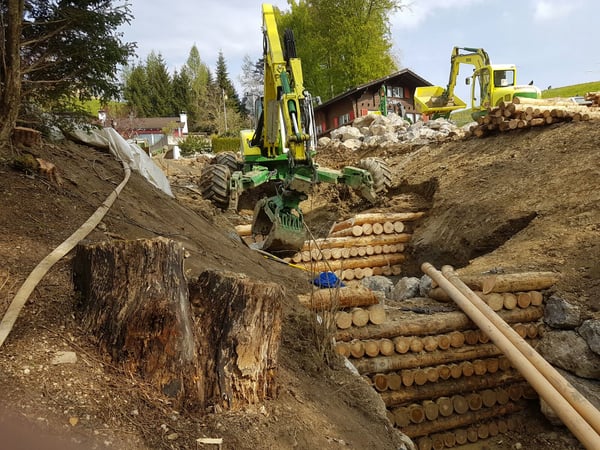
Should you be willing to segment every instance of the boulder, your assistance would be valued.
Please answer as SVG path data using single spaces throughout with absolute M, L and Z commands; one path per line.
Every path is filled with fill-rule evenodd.
M 591 319 L 583 322 L 581 326 L 578 330 L 579 333 L 586 341 L 591 350 L 598 355 L 600 355 L 600 320 L 596 319 Z
M 592 379 L 600 379 L 600 357 L 592 351 L 583 337 L 576 332 L 571 330 L 555 330 L 544 333 L 536 348 L 539 353 L 551 364 L 568 371 L 580 377 Z
M 318 139 L 318 146 L 320 147 L 324 147 L 328 145 L 331 141 L 331 138 L 327 137 L 322 137 Z
M 384 293 L 385 297 L 389 298 L 392 290 L 394 286 L 393 282 L 387 277 L 383 276 L 369 276 L 371 277 L 366 277 L 361 280 L 361 284 L 369 289 L 373 291 L 380 292 Z
M 579 308 L 575 305 L 569 303 L 565 300 L 553 294 L 547 301 L 544 316 L 544 322 L 551 327 L 562 329 L 572 329 L 578 327 L 581 322 L 581 316 Z
M 368 128 L 373 122 L 377 117 L 378 115 L 371 113 L 370 113 L 365 116 L 363 116 L 359 117 L 354 120 L 353 125 L 354 126 L 358 128 L 364 127 Z
M 558 368 L 559 373 L 585 398 L 593 404 L 596 408 L 600 410 L 600 381 L 586 379 L 578 377 L 562 369 Z M 563 425 L 562 422 L 555 413 L 540 396 L 540 405 L 541 411 L 553 425 Z
M 396 300 L 403 300 L 416 297 L 419 295 L 420 285 L 420 279 L 415 277 L 404 277 L 398 281 L 392 290 L 391 295 L 391 299 Z
M 355 151 L 361 148 L 363 142 L 357 139 L 346 139 L 348 140 L 344 140 L 341 144 L 341 147 L 351 151 Z

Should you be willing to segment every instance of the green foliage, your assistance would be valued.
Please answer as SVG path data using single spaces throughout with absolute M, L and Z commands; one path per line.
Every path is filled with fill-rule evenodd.
M 147 117 L 151 115 L 150 90 L 146 68 L 142 65 L 136 65 L 127 71 L 125 75 L 126 80 L 123 94 L 130 108 L 137 117 Z
M 20 121 L 42 130 L 46 123 L 56 125 L 57 120 L 87 120 L 88 116 L 79 102 L 95 98 L 106 100 L 117 97 L 119 90 L 117 67 L 125 63 L 134 51 L 134 44 L 121 42 L 122 34 L 117 32 L 118 28 L 130 22 L 132 17 L 128 3 L 115 5 L 109 0 L 83 0 L 66 2 L 50 0 L 29 0 L 24 2 L 24 8 L 19 46 L 21 61 L 20 74 L 20 96 L 11 99 L 11 108 L 20 108 Z M 0 50 L 13 46 L 6 40 L 11 37 L 3 32 L 0 36 Z M 5 84 L 4 71 L 0 71 L 0 96 L 4 96 L 3 88 Z M 1 9 L 3 17 L 5 5 Z
M 207 137 L 198 135 L 188 135 L 186 139 L 179 144 L 181 151 L 181 156 L 190 156 L 196 153 L 203 153 L 211 151 L 211 139 Z
M 396 65 L 391 53 L 392 43 L 388 18 L 392 12 L 402 7 L 401 2 L 397 0 L 316 0 L 309 2 L 291 2 L 291 11 L 281 14 L 278 19 L 279 30 L 289 28 L 293 30 L 296 41 L 297 52 L 302 61 L 305 85 L 308 90 L 326 100 L 345 91 L 350 88 L 387 75 L 396 70 Z
M 227 104 L 231 109 L 235 108 L 238 113 L 245 113 L 245 110 L 242 106 L 238 95 L 229 76 L 225 60 L 222 51 L 219 51 L 217 62 L 216 77 L 216 85 L 225 96 Z
M 241 141 L 239 137 L 212 137 L 212 149 L 214 153 L 217 153 L 225 151 L 238 151 L 241 145 Z
M 149 113 L 150 116 L 164 117 L 175 115 L 179 113 L 176 109 L 173 103 L 173 87 L 171 83 L 171 79 L 165 62 L 161 54 L 156 54 L 152 51 L 148 56 L 146 62 L 146 72 L 149 91 L 150 112 Z
M 558 97 L 567 98 L 575 96 L 582 96 L 589 92 L 596 92 L 600 91 L 600 81 L 596 81 L 557 88 L 549 89 L 542 91 L 542 98 L 553 98 Z

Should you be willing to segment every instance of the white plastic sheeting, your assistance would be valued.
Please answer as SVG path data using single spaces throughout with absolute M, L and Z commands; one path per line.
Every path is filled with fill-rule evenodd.
M 87 131 L 83 130 L 75 130 L 70 133 L 75 139 L 95 147 L 106 148 L 118 159 L 127 163 L 132 170 L 139 173 L 153 185 L 164 192 L 169 196 L 174 197 L 167 178 L 163 172 L 142 149 L 138 145 L 128 142 L 112 128 L 105 128 L 101 129 Z

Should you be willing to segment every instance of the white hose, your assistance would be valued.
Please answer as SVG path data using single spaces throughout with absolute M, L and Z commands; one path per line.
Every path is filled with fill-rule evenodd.
M 19 289 L 6 312 L 0 323 L 0 348 L 14 326 L 20 312 L 33 290 L 53 265 L 70 251 L 96 227 L 106 214 L 130 178 L 131 169 L 125 162 L 121 162 L 125 173 L 124 178 L 121 182 L 98 208 L 88 220 L 68 238 L 43 259 L 33 270 Z

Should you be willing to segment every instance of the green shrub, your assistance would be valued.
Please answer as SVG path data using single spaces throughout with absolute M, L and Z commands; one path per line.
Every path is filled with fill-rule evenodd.
M 227 151 L 238 151 L 240 147 L 241 142 L 239 137 L 212 137 L 212 149 L 214 153 L 217 153 Z
M 192 155 L 196 153 L 204 153 L 211 152 L 211 139 L 205 136 L 197 135 L 188 135 L 185 140 L 179 143 L 180 150 L 182 156 L 188 156 Z

